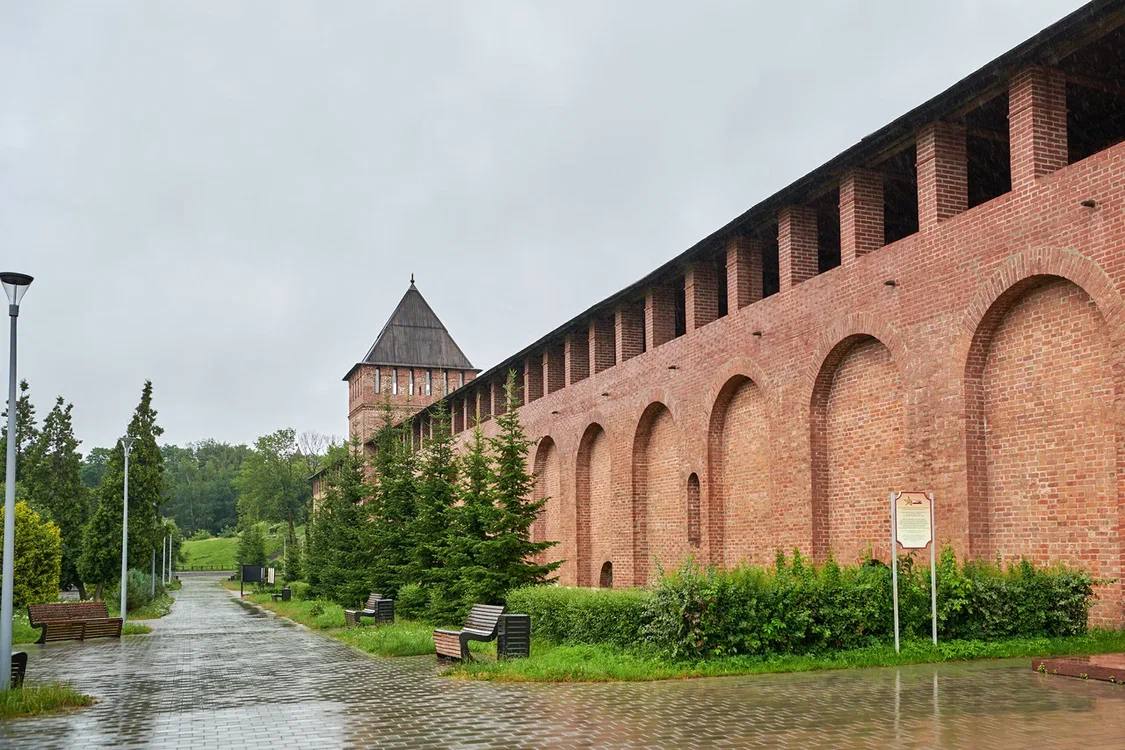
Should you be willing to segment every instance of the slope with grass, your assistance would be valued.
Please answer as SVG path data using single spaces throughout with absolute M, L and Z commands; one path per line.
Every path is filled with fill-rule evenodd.
M 185 540 L 182 544 L 180 570 L 200 569 L 213 569 L 234 570 L 237 566 L 239 536 L 228 536 Z M 280 567 L 288 533 L 286 524 L 259 522 L 259 526 L 264 538 L 266 555 L 271 565 Z M 304 544 L 304 525 L 298 525 L 295 530 L 298 542 Z

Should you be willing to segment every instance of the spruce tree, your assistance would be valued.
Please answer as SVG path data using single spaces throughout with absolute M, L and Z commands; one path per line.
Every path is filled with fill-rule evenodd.
M 252 522 L 247 524 L 240 534 L 237 556 L 239 565 L 248 565 L 265 566 L 267 561 L 264 537 L 258 523 Z
M 369 565 L 374 589 L 390 597 L 396 596 L 399 587 L 415 581 L 413 524 L 416 513 L 416 497 L 418 490 L 416 456 L 403 439 L 403 429 L 393 424 L 393 417 L 388 405 L 384 414 L 384 423 L 375 436 L 375 452 L 372 463 L 374 474 L 375 490 L 370 509 L 372 526 L 372 546 Z
M 90 492 L 83 484 L 81 476 L 82 461 L 78 450 L 79 442 L 74 435 L 71 416 L 73 405 L 65 403 L 60 395 L 46 418 L 31 453 L 34 457 L 29 463 L 28 473 L 24 482 L 26 498 L 31 506 L 54 521 L 60 531 L 62 544 L 61 587 L 77 586 L 81 597 L 85 599 L 86 593 L 82 578 L 78 573 L 78 561 L 82 548 L 82 535 L 89 516 Z
M 350 607 L 365 600 L 373 584 L 368 564 L 372 553 L 372 525 L 367 501 L 371 498 L 371 488 L 365 479 L 362 452 L 354 445 L 330 449 L 325 475 L 326 491 L 315 508 L 310 537 L 311 545 L 306 564 L 313 593 L 333 600 L 342 605 Z
M 458 495 L 458 463 L 454 451 L 454 440 L 448 425 L 448 417 L 444 409 L 439 406 L 434 424 L 434 433 L 420 453 L 417 487 L 417 504 L 409 535 L 412 548 L 411 579 L 428 588 L 430 599 L 429 616 L 436 621 L 449 621 L 457 615 L 458 603 L 454 600 L 458 576 L 458 570 L 446 563 L 456 530 L 453 520 L 455 516 L 453 509 Z
M 506 411 L 496 417 L 497 435 L 489 441 L 495 462 L 493 485 L 494 489 L 496 514 L 488 541 L 482 545 L 480 560 L 491 572 L 493 596 L 498 599 L 511 589 L 521 586 L 548 582 L 562 561 L 541 564 L 534 562 L 537 555 L 555 545 L 554 541 L 534 542 L 530 540 L 530 528 L 547 500 L 531 500 L 534 477 L 527 469 L 527 458 L 530 445 L 519 419 L 515 372 L 510 370 L 505 386 Z
M 146 381 L 142 391 L 142 396 L 127 429 L 134 440 L 129 462 L 129 567 L 148 571 L 153 551 L 158 548 L 159 526 L 158 507 L 164 495 L 163 459 L 155 439 L 164 431 L 156 423 L 156 413 L 152 406 L 152 382 Z M 79 559 L 79 570 L 85 582 L 97 584 L 96 596 L 100 598 L 105 584 L 116 580 L 119 575 L 121 548 L 121 524 L 124 477 L 124 455 L 122 441 L 119 440 L 110 458 L 97 493 L 97 505 L 83 533 L 82 552 Z
M 489 545 L 492 539 L 492 530 L 497 524 L 498 512 L 495 502 L 495 469 L 487 450 L 487 442 L 478 424 L 461 458 L 459 504 L 454 508 L 455 528 L 456 533 L 447 558 L 448 564 L 458 569 L 456 597 L 464 607 L 477 602 L 495 603 L 504 593 L 504 581 L 497 578 L 502 572 L 490 568 Z

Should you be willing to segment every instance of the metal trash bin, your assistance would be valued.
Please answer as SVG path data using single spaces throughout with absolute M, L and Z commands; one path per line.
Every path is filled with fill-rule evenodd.
M 502 614 L 499 619 L 497 635 L 497 658 L 525 658 L 530 656 L 530 639 L 531 633 L 530 616 L 525 614 Z
M 283 587 L 281 590 L 281 601 L 290 601 L 292 598 L 292 592 L 291 588 L 287 587 Z

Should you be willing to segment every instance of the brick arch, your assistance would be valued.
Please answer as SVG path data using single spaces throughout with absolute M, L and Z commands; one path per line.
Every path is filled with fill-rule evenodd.
M 534 481 L 532 497 L 536 501 L 545 501 L 531 527 L 531 538 L 535 542 L 564 540 L 563 527 L 561 488 L 561 462 L 559 450 L 552 436 L 542 437 L 536 447 L 533 462 Z M 540 553 L 540 562 L 558 559 L 558 546 Z
M 1075 251 L 1050 248 L 1039 248 L 1009 256 L 987 280 L 978 285 L 976 293 L 962 314 L 959 325 L 960 333 L 953 352 L 956 361 L 966 361 L 981 325 L 1000 299 L 1012 289 L 1028 280 L 1043 277 L 1057 277 L 1069 281 L 1080 288 L 1091 298 L 1105 320 L 1118 364 L 1123 360 L 1122 354 L 1125 350 L 1125 302 L 1107 273 L 1099 264 Z
M 904 470 L 905 414 L 902 379 L 893 350 L 879 337 L 866 333 L 850 333 L 834 344 L 823 358 L 813 384 L 809 405 L 811 496 L 811 532 L 813 553 L 819 560 L 831 555 L 849 563 L 866 553 L 868 546 L 877 552 L 890 531 L 886 506 L 886 494 L 901 483 Z
M 904 337 L 895 326 L 888 324 L 882 317 L 869 313 L 856 313 L 843 316 L 834 324 L 822 332 L 813 349 L 813 355 L 802 377 L 805 387 L 806 398 L 802 401 L 806 405 L 810 405 L 816 396 L 816 390 L 824 371 L 824 366 L 843 343 L 856 337 L 868 337 L 876 339 L 887 348 L 896 363 L 905 362 L 907 349 Z
M 628 529 L 619 516 L 613 502 L 611 452 L 607 433 L 599 422 L 591 422 L 582 434 L 576 456 L 575 473 L 576 583 L 580 586 L 591 586 L 597 580 L 601 567 L 614 559 L 615 540 L 627 537 Z
M 757 379 L 741 372 L 729 375 L 714 397 L 708 425 L 707 463 L 709 480 L 706 513 L 707 524 L 706 533 L 711 564 L 728 565 L 742 561 L 767 562 L 769 550 L 751 540 L 771 538 L 769 517 L 771 490 L 769 436 L 771 407 L 768 397 Z
M 634 585 L 643 585 L 648 582 L 652 557 L 664 565 L 676 565 L 688 552 L 686 533 L 686 506 L 684 500 L 679 428 L 669 408 L 662 402 L 652 402 L 642 413 L 637 426 L 632 448 L 633 547 Z
M 975 557 L 1008 561 L 1026 557 L 1038 563 L 1066 562 L 1086 568 L 1094 577 L 1119 581 L 1100 590 L 1092 615 L 1095 622 L 1119 625 L 1123 600 L 1121 578 L 1123 559 L 1120 519 L 1125 516 L 1125 502 L 1120 495 L 1123 391 L 1119 351 L 1106 310 L 1120 310 L 1115 293 L 1100 303 L 1075 279 L 1049 273 L 1035 273 L 1018 279 L 998 294 L 980 318 L 964 359 L 965 449 L 970 554 Z

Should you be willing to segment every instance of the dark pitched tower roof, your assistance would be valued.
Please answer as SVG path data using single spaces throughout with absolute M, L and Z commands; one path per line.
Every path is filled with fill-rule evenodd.
M 362 361 L 368 364 L 473 370 L 472 365 L 416 287 L 412 278 L 409 287 Z

